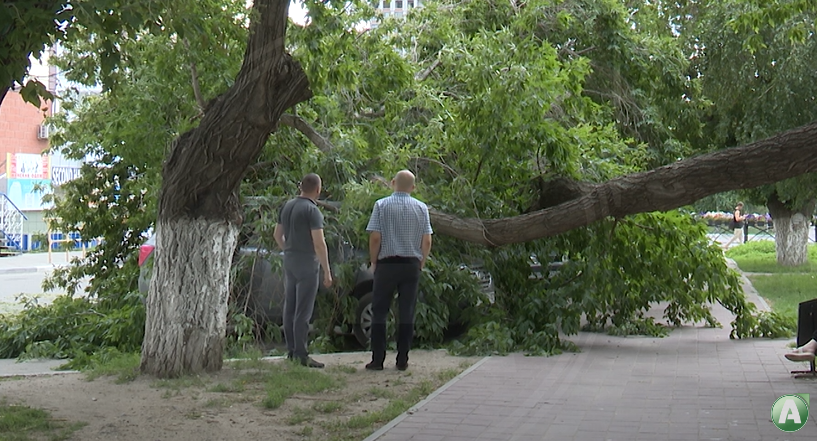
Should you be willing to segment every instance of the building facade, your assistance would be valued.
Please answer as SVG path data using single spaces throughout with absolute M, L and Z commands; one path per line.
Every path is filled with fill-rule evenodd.
M 411 9 L 421 6 L 421 0 L 381 0 L 379 4 L 378 10 L 383 14 L 384 18 L 392 17 L 401 18 Z
M 56 102 L 43 102 L 39 107 L 24 101 L 18 90 L 9 90 L 0 106 L 0 237 L 5 245 L 14 248 L 31 249 L 32 235 L 46 233 L 48 228 L 45 218 L 45 210 L 50 207 L 41 198 L 55 187 L 79 175 L 80 162 L 64 159 L 61 154 L 49 152 L 51 130 L 46 121 L 55 108 Z M 32 60 L 30 76 L 45 84 L 50 92 L 59 94 L 56 68 L 48 65 L 47 53 L 42 60 Z

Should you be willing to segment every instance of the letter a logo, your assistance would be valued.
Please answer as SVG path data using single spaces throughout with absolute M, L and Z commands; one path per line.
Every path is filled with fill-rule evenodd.
M 809 394 L 797 394 L 795 395 L 784 395 L 777 399 L 773 405 L 771 414 L 773 423 L 781 430 L 785 432 L 795 432 L 804 426 L 808 420 L 809 406 Z

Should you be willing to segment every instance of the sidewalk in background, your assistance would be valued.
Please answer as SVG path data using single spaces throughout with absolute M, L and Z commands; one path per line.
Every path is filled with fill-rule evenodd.
M 45 271 L 49 271 L 54 268 L 67 265 L 72 258 L 82 258 L 82 252 L 78 251 L 74 251 L 67 253 L 63 251 L 61 252 L 51 252 L 51 262 L 49 262 L 49 253 L 28 253 L 0 258 L 0 274 L 19 273 Z
M 14 359 L 0 359 L 0 378 L 5 377 L 24 376 L 47 375 L 75 373 L 78 371 L 59 371 L 54 370 L 68 361 L 66 360 L 34 360 L 19 362 Z

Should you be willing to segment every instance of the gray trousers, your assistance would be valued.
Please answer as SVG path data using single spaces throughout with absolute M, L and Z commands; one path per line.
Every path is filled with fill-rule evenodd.
M 283 315 L 284 334 L 288 351 L 296 359 L 308 357 L 307 345 L 308 341 L 309 322 L 312 316 L 319 282 L 319 274 L 320 264 L 314 256 L 289 255 L 284 256 L 285 282 L 285 297 Z

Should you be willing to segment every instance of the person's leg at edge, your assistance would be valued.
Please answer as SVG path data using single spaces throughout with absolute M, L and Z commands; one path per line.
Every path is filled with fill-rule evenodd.
M 813 334 L 812 339 L 802 346 L 789 353 L 785 354 L 785 358 L 792 361 L 811 361 L 815 359 L 815 353 L 817 353 L 817 330 L 815 330 Z
M 395 290 L 393 264 L 378 264 L 375 270 L 373 285 L 372 314 L 372 325 L 370 333 L 370 340 L 372 352 L 372 361 L 364 367 L 369 370 L 382 370 L 386 352 L 386 321 L 391 304 L 391 300 L 394 290 Z
M 296 295 L 297 301 L 294 311 L 293 327 L 294 339 L 294 351 L 293 355 L 302 365 L 310 367 L 321 368 L 325 365 L 312 359 L 308 355 L 308 351 L 307 346 L 308 342 L 309 322 L 312 316 L 319 283 L 319 264 L 315 261 L 304 262 L 299 268 L 298 273 L 299 278 L 296 288 Z
M 408 366 L 408 354 L 410 350 L 413 338 L 414 326 L 414 320 L 421 269 L 420 269 L 419 262 L 401 265 L 405 275 L 398 287 L 397 286 L 399 307 L 399 320 L 397 340 L 397 351 L 396 364 L 398 370 L 405 370 Z
M 297 302 L 296 295 L 296 287 L 297 281 L 293 273 L 285 268 L 285 281 L 284 285 L 285 291 L 284 307 L 282 316 L 284 337 L 287 348 L 287 358 L 292 360 L 295 346 L 295 339 L 293 326 L 293 322 L 295 315 L 295 310 Z
M 742 228 L 735 228 L 733 232 L 733 235 L 729 240 L 723 247 L 724 250 L 728 249 L 731 244 L 736 241 L 738 245 L 739 244 L 741 243 L 741 239 L 743 230 Z

